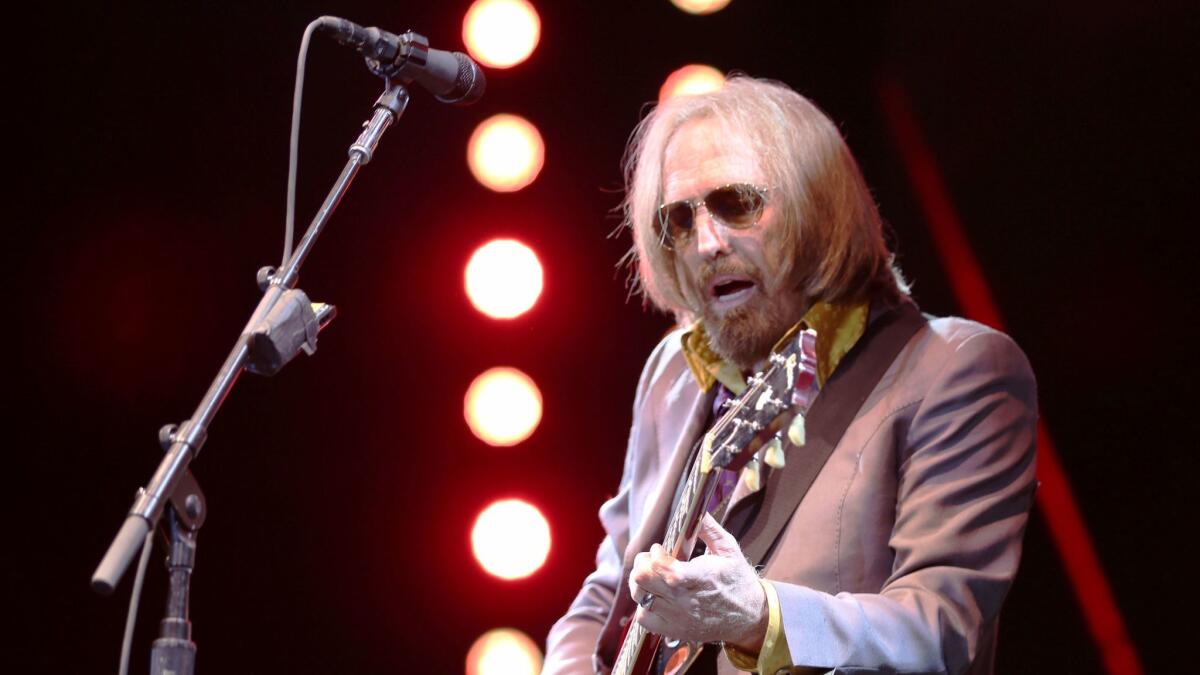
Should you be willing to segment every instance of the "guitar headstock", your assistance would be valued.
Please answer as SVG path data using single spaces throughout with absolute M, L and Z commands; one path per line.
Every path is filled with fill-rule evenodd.
M 749 378 L 747 390 L 739 397 L 726 402 L 726 410 L 703 440 L 702 471 L 706 472 L 715 466 L 738 472 L 769 438 L 782 438 L 785 426 L 794 445 L 803 445 L 803 418 L 816 394 L 816 332 L 809 329 L 797 332 L 786 340 L 782 348 L 770 355 L 767 369 Z M 799 438 L 795 429 L 799 424 Z M 798 424 L 793 424 L 798 415 Z

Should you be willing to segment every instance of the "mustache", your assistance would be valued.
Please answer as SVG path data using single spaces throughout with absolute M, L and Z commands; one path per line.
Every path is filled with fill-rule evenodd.
M 761 285 L 761 279 L 758 270 L 750 265 L 736 261 L 730 258 L 721 258 L 715 261 L 703 263 L 697 271 L 697 280 L 701 290 L 707 289 L 712 280 L 718 276 L 724 275 L 748 277 L 757 284 Z

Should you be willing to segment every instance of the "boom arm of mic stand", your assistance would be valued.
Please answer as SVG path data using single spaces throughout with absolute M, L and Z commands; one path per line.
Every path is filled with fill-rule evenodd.
M 158 468 L 145 488 L 140 489 L 124 522 L 92 577 L 92 587 L 99 593 L 107 595 L 113 592 L 149 531 L 157 525 L 166 504 L 189 465 L 203 446 L 209 426 L 240 374 L 251 366 L 254 356 L 254 341 L 262 335 L 261 328 L 270 316 L 277 303 L 296 287 L 300 268 L 360 168 L 369 162 L 382 135 L 390 125 L 399 119 L 410 99 L 404 86 L 389 81 L 384 92 L 376 102 L 373 115 L 349 151 L 349 159 L 303 237 L 278 273 L 267 275 L 264 295 L 193 415 L 176 429 L 163 427 L 170 444 Z M 332 306 L 320 305 L 312 308 L 306 317 L 315 315 L 318 328 L 324 328 L 334 315 Z M 283 366 L 281 362 L 272 372 Z

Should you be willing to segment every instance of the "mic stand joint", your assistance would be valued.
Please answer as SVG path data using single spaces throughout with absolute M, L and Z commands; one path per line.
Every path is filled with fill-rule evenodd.
M 186 471 L 170 500 L 170 505 L 165 514 L 170 546 L 166 564 L 169 575 L 169 589 L 164 617 L 160 623 L 160 637 L 152 643 L 150 671 L 151 675 L 193 675 L 197 645 L 191 639 L 191 624 L 189 618 L 190 579 L 195 563 L 197 533 L 205 518 L 206 510 L 204 495 L 191 472 Z

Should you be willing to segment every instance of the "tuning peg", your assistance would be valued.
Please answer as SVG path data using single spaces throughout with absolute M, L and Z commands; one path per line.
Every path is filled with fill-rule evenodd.
M 804 415 L 798 413 L 793 419 L 788 429 L 788 438 L 794 446 L 799 447 L 803 446 L 806 440 Z
M 757 457 L 753 457 L 742 470 L 741 478 L 747 490 L 751 493 L 756 492 L 761 489 L 761 465 Z
M 782 439 L 778 433 L 765 444 L 763 452 L 763 459 L 766 464 L 774 469 L 780 469 L 784 468 L 786 462 L 782 446 Z

